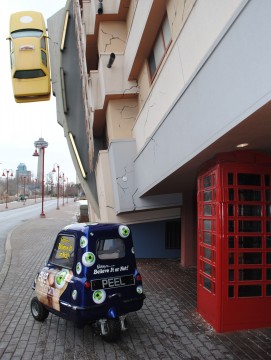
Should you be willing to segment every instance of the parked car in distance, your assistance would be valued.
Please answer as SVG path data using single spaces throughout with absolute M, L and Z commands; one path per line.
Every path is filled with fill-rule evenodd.
M 50 70 L 48 40 L 44 18 L 41 13 L 33 11 L 22 11 L 11 14 L 10 19 L 10 37 L 8 38 L 10 42 L 10 51 L 11 73 L 14 97 L 16 102 L 19 103 L 49 100 L 51 95 Z

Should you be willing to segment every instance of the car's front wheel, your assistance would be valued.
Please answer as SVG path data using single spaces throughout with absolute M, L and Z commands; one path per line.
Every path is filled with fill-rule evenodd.
M 31 301 L 31 312 L 35 320 L 43 322 L 41 321 L 43 321 L 48 317 L 49 313 L 49 312 L 40 302 L 37 298 L 38 297 L 34 297 Z

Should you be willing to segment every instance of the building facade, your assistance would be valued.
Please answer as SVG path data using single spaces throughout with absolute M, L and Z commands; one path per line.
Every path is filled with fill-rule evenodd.
M 56 97 L 58 121 L 63 128 L 77 173 L 89 203 L 90 221 L 121 222 L 130 224 L 133 230 L 137 257 L 179 257 L 183 266 L 196 266 L 197 252 L 196 240 L 197 236 L 197 176 L 203 164 L 219 153 L 231 152 L 246 145 L 248 149 L 270 153 L 270 147 L 271 75 L 269 69 L 271 61 L 271 48 L 269 37 L 271 26 L 268 15 L 271 9 L 269 0 L 230 0 L 82 0 L 68 0 L 65 8 L 48 19 L 51 59 L 53 92 Z

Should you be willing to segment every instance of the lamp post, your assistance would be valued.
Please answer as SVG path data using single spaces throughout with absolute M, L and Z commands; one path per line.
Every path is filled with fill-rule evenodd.
M 26 176 L 21 176 L 21 181 L 23 178 L 24 190 L 24 198 L 23 205 L 25 205 L 26 198 L 25 195 L 25 190 L 26 180 Z
M 38 156 L 40 155 L 37 150 L 37 148 L 39 149 L 41 154 L 42 154 L 42 174 L 41 178 L 42 188 L 42 207 L 40 217 L 44 218 L 45 217 L 44 208 L 44 166 L 45 148 L 49 147 L 48 146 L 48 142 L 44 141 L 44 139 L 43 138 L 38 138 L 40 139 L 34 142 L 35 149 L 35 153 L 34 151 L 33 156 Z
M 56 162 L 53 167 L 53 168 L 52 172 L 56 172 L 55 166 L 57 166 L 57 208 L 55 209 L 59 210 L 59 166 Z
M 64 190 L 65 192 L 64 187 L 65 177 L 63 172 L 60 173 L 60 178 L 62 178 L 62 189 L 63 201 L 62 206 L 64 206 Z
M 68 177 L 65 179 L 67 180 L 66 189 L 66 203 L 68 203 Z
M 9 173 L 11 173 L 10 176 L 13 177 L 13 170 L 11 169 L 4 169 L 2 175 L 4 177 L 6 177 L 6 208 L 8 208 L 8 204 L 7 206 L 8 200 L 8 179 Z

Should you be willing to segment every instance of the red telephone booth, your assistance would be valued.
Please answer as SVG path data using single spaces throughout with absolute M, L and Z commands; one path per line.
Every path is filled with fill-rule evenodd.
M 238 151 L 217 155 L 215 159 L 204 166 L 198 177 L 198 259 L 197 282 L 197 304 L 198 312 L 219 332 L 271 326 L 271 164 L 271 157 L 266 155 L 251 151 Z

